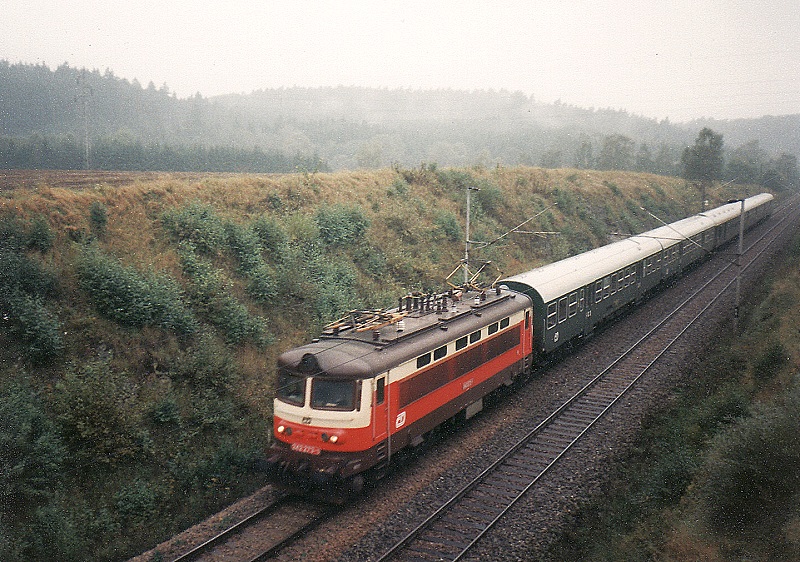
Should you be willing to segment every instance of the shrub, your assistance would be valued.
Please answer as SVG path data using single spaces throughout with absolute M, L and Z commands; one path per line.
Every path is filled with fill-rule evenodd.
M 282 261 L 288 248 L 287 247 L 289 239 L 284 229 L 275 220 L 263 215 L 252 223 L 252 230 L 257 235 L 261 245 L 267 254 L 267 258 L 274 262 L 278 262 Z
M 30 228 L 27 234 L 27 248 L 43 253 L 49 251 L 52 247 L 55 237 L 46 219 L 42 216 L 37 216 L 31 221 Z
M 10 332 L 16 335 L 23 347 L 28 358 L 35 362 L 42 362 L 57 356 L 63 351 L 62 325 L 55 315 L 42 304 L 41 299 L 33 297 L 20 291 L 16 291 L 12 294 L 3 296 L 0 300 L 0 307 L 3 311 L 5 324 L 10 328 Z
M 133 457 L 143 451 L 147 436 L 140 424 L 140 417 L 136 407 L 136 388 L 125 375 L 114 372 L 106 361 L 95 361 L 76 368 L 70 368 L 56 385 L 54 396 L 54 408 L 64 435 L 77 451 L 77 458 L 88 466 L 95 465 L 113 465 Z
M 800 450 L 797 446 L 797 421 L 800 417 L 800 390 L 795 389 L 779 406 L 758 408 L 752 417 L 743 419 L 731 425 L 714 439 L 698 485 L 698 490 L 709 527 L 720 534 L 735 536 L 741 533 L 749 534 L 763 527 L 772 530 L 777 529 L 791 517 L 798 515 L 796 500 L 800 491 Z
M 59 487 L 61 471 L 66 452 L 56 428 L 47 415 L 38 397 L 32 389 L 21 383 L 13 383 L 0 391 L 0 473 L 0 513 L 11 513 L 23 508 L 29 508 L 52 496 L 54 489 Z
M 455 242 L 461 239 L 463 235 L 462 228 L 455 214 L 450 211 L 438 211 L 434 218 L 434 224 L 439 232 L 448 240 Z
M 90 228 L 92 232 L 96 237 L 101 238 L 105 235 L 108 221 L 107 210 L 106 206 L 102 203 L 98 201 L 94 201 L 90 206 L 89 213 L 89 218 Z
M 233 254 L 239 265 L 240 270 L 247 275 L 263 265 L 264 264 L 261 254 L 262 249 L 258 235 L 252 229 L 241 226 L 231 222 L 227 222 L 225 226 L 228 242 L 228 248 Z
M 266 304 L 270 303 L 278 296 L 278 286 L 275 277 L 264 264 L 250 273 L 249 277 L 250 281 L 247 288 L 248 294 L 257 301 Z
M 166 229 L 172 233 L 178 241 L 190 241 L 200 253 L 209 254 L 219 251 L 224 245 L 227 237 L 224 223 L 217 215 L 212 207 L 195 202 L 180 210 L 173 209 L 166 211 L 162 214 L 162 221 Z
M 261 318 L 251 317 L 245 305 L 239 302 L 231 292 L 233 285 L 222 270 L 215 268 L 209 263 L 196 255 L 193 246 L 189 243 L 183 243 L 179 251 L 183 270 L 192 282 L 191 296 L 194 306 L 199 308 L 206 320 L 222 330 L 227 341 L 232 344 L 238 344 L 245 340 L 249 340 L 258 345 L 267 344 L 266 326 Z
M 82 254 L 78 267 L 79 283 L 82 289 L 88 293 L 94 305 L 101 314 L 124 325 L 139 327 L 147 325 L 157 326 L 184 335 L 193 334 L 197 329 L 197 324 L 191 312 L 184 306 L 182 291 L 176 282 L 165 276 L 144 276 L 135 269 L 123 266 L 119 261 L 104 254 L 96 247 L 88 247 Z
M 320 207 L 315 216 L 315 221 L 319 229 L 320 238 L 326 245 L 342 245 L 356 242 L 365 234 L 370 222 L 362 209 L 358 206 L 349 206 L 338 204 L 331 207 Z
M 781 342 L 773 342 L 767 348 L 756 360 L 753 366 L 753 374 L 755 378 L 761 381 L 766 381 L 772 379 L 780 370 L 785 365 L 789 362 L 788 352 Z

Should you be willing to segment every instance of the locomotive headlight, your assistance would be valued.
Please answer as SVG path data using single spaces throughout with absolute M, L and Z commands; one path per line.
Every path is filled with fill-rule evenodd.
M 330 441 L 331 443 L 335 443 L 338 441 L 338 437 L 337 435 L 334 435 L 330 436 Z
M 279 425 L 277 428 L 277 432 L 283 434 L 285 430 L 285 427 L 283 425 Z

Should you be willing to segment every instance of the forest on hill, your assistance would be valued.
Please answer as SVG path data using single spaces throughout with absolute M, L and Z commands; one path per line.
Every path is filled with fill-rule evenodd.
M 441 166 L 512 165 L 636 171 L 676 176 L 681 174 L 681 154 L 704 126 L 724 136 L 727 160 L 746 165 L 751 176 L 767 173 L 784 159 L 800 155 L 800 115 L 725 121 L 703 120 L 678 124 L 652 119 L 609 108 L 581 108 L 559 103 L 545 104 L 519 92 L 353 88 L 281 88 L 205 98 L 200 94 L 181 100 L 165 85 L 143 84 L 115 76 L 112 70 L 85 70 L 62 64 L 53 70 L 45 65 L 14 64 L 0 60 L 0 168 L 23 168 L 245 172 L 272 172 L 371 169 L 393 166 L 413 167 L 425 163 Z M 748 183 L 754 178 L 740 176 L 742 165 L 727 169 L 725 179 Z

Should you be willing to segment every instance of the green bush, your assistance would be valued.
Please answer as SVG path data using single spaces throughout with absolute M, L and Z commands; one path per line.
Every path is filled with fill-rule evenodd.
M 183 243 L 179 251 L 182 265 L 185 273 L 191 280 L 191 302 L 201 313 L 204 318 L 222 331 L 226 340 L 232 344 L 240 344 L 246 339 L 261 346 L 269 341 L 264 320 L 258 317 L 251 317 L 245 305 L 239 302 L 232 293 L 233 284 L 221 269 L 217 269 L 197 255 L 191 243 Z
M 370 222 L 362 209 L 358 206 L 350 206 L 338 204 L 329 207 L 321 206 L 314 217 L 319 229 L 319 236 L 326 245 L 342 245 L 349 244 L 359 241 L 365 234 Z
M 225 226 L 228 242 L 228 248 L 233 254 L 238 263 L 240 269 L 244 274 L 249 274 L 258 268 L 263 266 L 264 262 L 261 254 L 262 250 L 259 237 L 255 231 L 249 228 L 244 227 L 228 221 Z
M 19 341 L 28 359 L 37 362 L 46 361 L 60 354 L 63 348 L 61 322 L 46 306 L 43 298 L 55 296 L 57 292 L 57 283 L 55 274 L 43 268 L 36 259 L 24 254 L 29 247 L 42 249 L 52 244 L 52 239 L 48 242 L 43 234 L 30 235 L 38 229 L 45 229 L 46 223 L 39 221 L 40 227 L 32 226 L 30 232 L 26 233 L 24 226 L 15 216 L 5 215 L 0 222 L 0 287 L 0 324 Z
M 282 261 L 288 249 L 289 238 L 285 231 L 278 222 L 268 216 L 262 215 L 252 222 L 252 230 L 258 237 L 261 245 L 270 261 L 278 263 Z
M 145 451 L 148 438 L 142 425 L 137 405 L 136 388 L 125 375 L 114 372 L 107 362 L 95 361 L 76 368 L 70 368 L 56 385 L 54 396 L 54 409 L 63 434 L 76 452 L 76 461 L 86 466 L 110 466 L 133 458 Z
M 276 278 L 266 266 L 262 265 L 250 273 L 249 278 L 250 281 L 247 288 L 248 293 L 253 299 L 264 304 L 272 303 L 278 295 L 278 288 Z
M 463 236 L 463 231 L 458 219 L 452 211 L 437 211 L 434 218 L 434 224 L 437 230 L 448 240 L 452 242 L 458 242 Z
M 162 214 L 162 222 L 167 230 L 173 234 L 178 240 L 191 242 L 198 252 L 205 254 L 212 254 L 223 249 L 227 238 L 225 226 L 223 222 L 217 215 L 212 207 L 195 202 L 180 210 L 174 209 L 166 211 Z
M 784 366 L 789 362 L 789 355 L 784 345 L 780 342 L 774 342 L 767 346 L 765 351 L 758 356 L 752 368 L 753 376 L 760 381 L 767 381 L 773 378 L 780 370 Z
M 107 209 L 105 205 L 97 200 L 91 203 L 89 211 L 89 220 L 90 228 L 95 237 L 101 238 L 105 235 L 107 226 L 108 218 Z
M 0 472 L 0 514 L 16 513 L 23 509 L 27 510 L 47 499 L 52 497 L 54 490 L 60 487 L 62 468 L 66 452 L 56 427 L 47 415 L 39 398 L 32 389 L 22 383 L 12 383 L 7 387 L 0 390 Z
M 26 245 L 29 249 L 37 251 L 41 253 L 45 253 L 51 249 L 55 239 L 55 237 L 45 217 L 37 216 L 31 222 L 27 235 L 27 241 Z
M 3 322 L 9 329 L 12 334 L 16 335 L 23 347 L 28 358 L 36 363 L 43 362 L 60 355 L 64 347 L 62 332 L 62 324 L 52 312 L 45 307 L 39 298 L 32 297 L 24 292 L 17 291 L 12 294 L 3 295 L 0 299 L 0 307 L 3 311 Z
M 800 449 L 797 445 L 798 423 L 800 419 L 800 390 L 795 389 L 780 405 L 770 407 L 760 406 L 751 417 L 739 420 L 713 439 L 710 451 L 697 486 L 709 527 L 718 533 L 730 536 L 760 534 L 764 536 L 778 536 L 781 526 L 791 518 L 800 515 L 797 500 L 800 489 Z
M 193 315 L 184 305 L 182 291 L 176 281 L 164 276 L 144 276 L 133 268 L 124 266 L 117 260 L 104 254 L 94 246 L 85 248 L 78 265 L 79 283 L 82 289 L 87 292 L 97 310 L 105 316 L 124 325 L 136 327 L 150 325 L 173 331 L 182 335 L 194 334 L 198 327 Z

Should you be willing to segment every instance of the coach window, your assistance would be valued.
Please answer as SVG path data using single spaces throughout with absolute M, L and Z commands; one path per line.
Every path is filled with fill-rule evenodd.
M 495 333 L 499 330 L 499 324 L 495 322 L 495 323 L 489 325 L 487 331 L 489 336 Z
M 595 284 L 595 302 L 598 303 L 602 300 L 602 281 L 597 281 Z
M 510 324 L 510 318 L 506 317 L 500 321 L 500 329 L 504 329 L 508 327 Z
M 568 313 L 569 317 L 576 316 L 578 309 L 578 297 L 577 292 L 570 294 L 569 299 L 568 309 Z
M 579 306 L 579 310 L 583 312 L 585 305 L 585 289 L 580 289 Z
M 473 332 L 469 337 L 469 343 L 471 344 L 476 342 L 480 340 L 481 338 L 481 331 L 480 330 Z
M 456 340 L 455 347 L 456 351 L 460 350 L 468 346 L 468 340 L 467 335 Z
M 607 298 L 610 294 L 611 278 L 611 276 L 608 276 L 603 279 L 603 299 Z
M 567 316 L 567 297 L 564 297 L 559 300 L 558 305 L 558 322 L 562 322 L 566 320 Z
M 418 357 L 416 363 L 417 369 L 421 368 L 427 365 L 431 362 L 431 356 L 430 352 L 425 354 Z
M 433 360 L 435 361 L 440 359 L 446 356 L 447 352 L 447 346 L 443 346 L 441 347 L 436 349 L 433 353 Z
M 547 311 L 547 327 L 548 329 L 552 328 L 556 325 L 557 321 L 557 304 L 555 301 L 548 304 Z
M 615 294 L 617 290 L 617 274 L 613 274 L 610 276 L 611 282 L 611 287 L 610 294 Z

